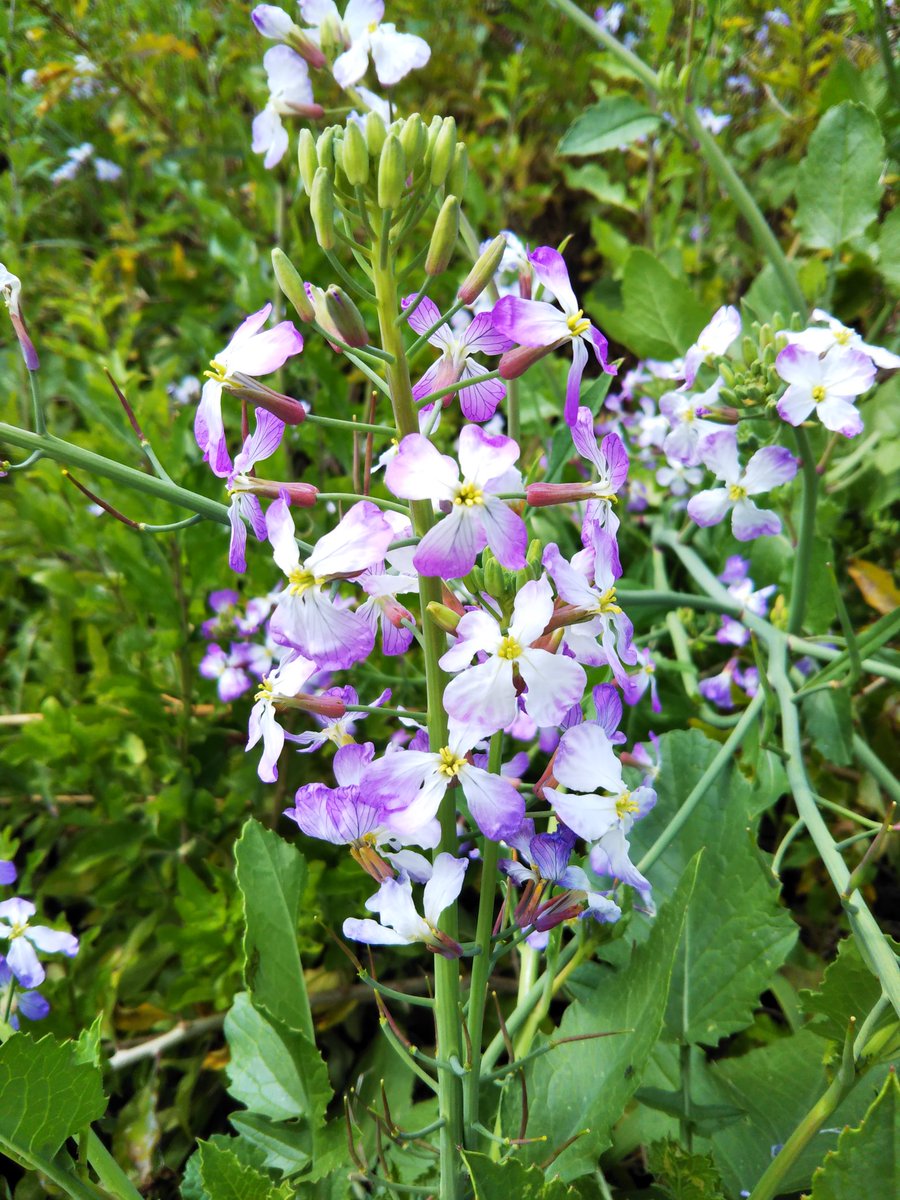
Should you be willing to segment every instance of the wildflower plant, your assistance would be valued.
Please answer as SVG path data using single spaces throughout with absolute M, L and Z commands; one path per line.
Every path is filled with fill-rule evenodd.
M 304 279 L 304 257 L 274 246 L 271 271 L 291 315 L 267 327 L 272 303 L 247 316 L 209 366 L 194 417 L 195 453 L 228 503 L 180 487 L 149 450 L 149 475 L 46 434 L 35 349 L 21 316 L 19 279 L 0 266 L 0 279 L 33 391 L 35 430 L 0 427 L 7 442 L 194 510 L 185 521 L 153 529 L 104 507 L 145 534 L 210 521 L 221 535 L 223 573 L 262 564 L 270 591 L 242 610 L 231 588 L 216 591 L 201 671 L 228 704 L 252 691 L 245 741 L 261 781 L 277 787 L 289 756 L 303 753 L 313 778 L 279 801 L 288 839 L 249 820 L 235 852 L 246 923 L 244 985 L 227 1019 L 235 1145 L 202 1143 L 188 1169 L 197 1194 L 218 1200 L 238 1178 L 252 1194 L 350 1194 L 494 1197 L 503 1188 L 548 1199 L 577 1179 L 587 1187 L 660 1042 L 656 1081 L 673 1071 L 679 1088 L 641 1087 L 647 1107 L 677 1118 L 686 1149 L 737 1110 L 701 1098 L 696 1051 L 736 1032 L 789 953 L 797 934 L 746 843 L 760 793 L 733 771 L 736 804 L 713 790 L 748 739 L 787 792 L 846 905 L 861 964 L 878 982 L 878 995 L 845 1040 L 830 1113 L 885 1049 L 883 1016 L 900 1002 L 898 963 L 830 834 L 804 766 L 800 705 L 846 671 L 896 675 L 877 624 L 862 652 L 842 620 L 843 649 L 827 649 L 808 624 L 819 474 L 807 417 L 848 439 L 864 428 L 857 402 L 891 358 L 812 315 L 793 281 L 791 332 L 778 334 L 723 305 L 669 363 L 647 360 L 622 384 L 607 336 L 582 307 L 582 288 L 560 248 L 540 244 L 517 256 L 518 284 L 500 294 L 496 279 L 510 249 L 502 233 L 480 245 L 463 208 L 469 159 L 452 115 L 403 115 L 360 85 L 371 60 L 378 84 L 391 87 L 430 59 L 426 42 L 385 22 L 382 3 L 309 1 L 295 15 L 266 4 L 255 9 L 270 97 L 252 125 L 252 147 L 274 168 L 290 144 L 285 121 L 321 119 L 315 72 L 326 72 L 366 111 L 298 132 L 299 198 L 333 278 Z M 388 1096 L 349 1091 L 336 1111 L 296 945 L 304 849 L 318 841 L 338 849 L 366 889 L 365 903 L 330 931 L 373 996 L 385 1045 L 407 1078 L 412 1129 L 399 1125 Z M 32 904 L 0 900 L 0 992 L 18 982 L 22 1015 L 38 1013 L 39 951 L 75 954 L 75 937 L 31 922 Z M 334 490 L 265 475 L 320 422 L 347 439 Z M 313 340 L 366 390 L 363 414 L 299 397 L 304 358 Z M 634 744 L 632 715 L 642 706 L 661 718 L 679 673 L 704 725 L 721 733 L 721 746 L 693 730 Z M 565 365 L 550 442 L 523 432 L 522 401 L 529 374 L 557 353 Z M 795 537 L 793 574 L 776 609 L 775 584 L 755 585 L 737 547 L 778 537 L 789 521 Z M 741 952 L 731 964 L 713 909 L 730 869 L 747 904 L 733 916 Z M 699 668 L 686 648 L 685 619 L 718 619 L 706 632 L 714 660 Z M 105 1188 L 124 1198 L 127 1188 L 89 1135 L 83 1156 Z M 55 1146 L 52 1181 L 80 1199 L 87 1189 Z M 778 1172 L 746 1179 L 758 1200 L 771 1196 L 794 1162 L 789 1153 Z M 702 804 L 722 836 L 678 839 Z M 615 5 L 596 19 L 597 40 L 609 46 L 622 15 Z M 667 636 L 675 661 L 668 679 L 657 681 L 657 643 Z M 398 960 L 428 975 L 424 991 L 392 976 Z M 708 148 L 710 118 L 692 107 L 686 127 Z M 653 78 L 678 115 L 689 102 L 683 90 Z M 797 676 L 802 655 L 826 662 L 822 678 Z M 644 611 L 665 614 L 648 639 L 635 632 Z M 507 1004 L 495 987 L 505 969 L 516 993 Z M 28 1146 L 21 1157 L 42 1171 L 48 1158 Z M 702 970 L 707 940 L 723 963 Z M 772 934 L 768 946 L 752 941 L 760 924 Z M 684 592 L 669 586 L 669 570 L 687 580 Z

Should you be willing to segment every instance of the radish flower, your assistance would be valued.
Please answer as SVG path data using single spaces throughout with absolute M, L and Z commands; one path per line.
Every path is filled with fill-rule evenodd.
M 782 527 L 781 519 L 773 510 L 760 510 L 750 497 L 770 490 L 793 479 L 798 469 L 799 462 L 786 448 L 775 446 L 764 447 L 753 455 L 743 471 L 740 467 L 736 437 L 732 430 L 724 430 L 703 442 L 704 463 L 726 486 L 703 491 L 692 497 L 687 506 L 688 515 L 699 525 L 705 527 L 720 523 L 730 510 L 732 514 L 732 532 L 739 541 L 746 541 L 779 533 Z
M 778 375 L 790 385 L 776 405 L 779 415 L 791 425 L 798 426 L 814 412 L 826 429 L 851 438 L 863 430 L 862 419 L 854 404 L 855 397 L 868 390 L 874 381 L 877 368 L 871 358 L 860 350 L 839 346 L 832 349 L 822 358 L 815 352 L 798 345 L 789 345 L 779 353 L 775 364 Z

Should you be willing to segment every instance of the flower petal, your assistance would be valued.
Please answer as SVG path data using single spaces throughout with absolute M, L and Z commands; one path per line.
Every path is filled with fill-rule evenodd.
M 714 525 L 720 523 L 728 512 L 731 503 L 727 488 L 707 489 L 690 498 L 687 507 L 688 514 L 694 522 L 702 527 Z
M 395 496 L 406 499 L 429 499 L 433 501 L 452 501 L 459 484 L 459 471 L 453 459 L 440 453 L 426 437 L 420 434 L 408 434 L 401 442 L 397 452 L 386 467 L 385 482 Z
M 372 56 L 378 80 L 384 86 L 391 86 L 397 83 L 411 71 L 425 66 L 430 59 L 431 51 L 427 42 L 415 35 L 397 32 L 393 24 L 384 24 L 370 34 Z
M 493 326 L 496 330 L 519 345 L 531 347 L 546 347 L 571 336 L 565 314 L 554 306 L 542 301 L 530 301 L 511 296 L 507 296 L 500 299 L 492 311 Z
M 572 659 L 562 654 L 554 654 L 544 650 L 532 648 L 523 652 L 518 665 L 521 676 L 528 689 L 524 698 L 526 710 L 539 727 L 549 727 L 561 723 L 567 712 L 572 706 L 580 703 L 586 683 L 586 676 L 582 667 Z
M 69 957 L 73 957 L 77 954 L 79 946 L 79 939 L 69 932 L 56 930 L 43 926 L 33 926 L 29 925 L 26 935 L 30 941 L 39 949 L 46 953 L 62 953 Z
M 553 766 L 553 773 L 557 780 L 566 787 L 578 792 L 591 792 L 598 788 L 612 792 L 619 792 L 622 788 L 622 769 L 609 736 L 604 728 L 596 722 L 585 722 L 567 730 L 562 736 Z
M 590 794 L 563 793 L 555 789 L 545 788 L 544 793 L 560 819 L 577 834 L 587 840 L 596 840 L 614 826 L 618 820 L 615 805 L 615 797 Z
M 573 361 L 567 377 L 566 394 L 564 417 L 567 425 L 571 426 L 576 420 L 580 396 L 582 376 L 588 360 L 588 354 L 584 341 L 580 338 L 575 338 L 572 342 Z
M 527 530 L 523 519 L 503 501 L 497 498 L 488 496 L 481 507 L 481 520 L 487 543 L 502 566 L 509 570 L 522 570 L 525 566 L 528 541 Z
M 562 255 L 552 247 L 544 246 L 535 249 L 529 256 L 535 277 L 557 300 L 566 314 L 573 314 L 578 311 L 579 306 L 571 286 L 568 270 Z
M 473 568 L 478 554 L 488 542 L 482 517 L 482 507 L 468 508 L 463 505 L 454 505 L 452 511 L 428 531 L 419 544 L 413 559 L 414 567 L 421 575 L 442 577 L 448 579 L 462 578 Z
M 862 418 L 855 406 L 850 400 L 835 396 L 829 396 L 817 406 L 817 412 L 824 427 L 834 432 L 838 432 L 847 437 L 853 437 L 860 433 L 863 428 Z
M 772 489 L 793 479 L 798 470 L 799 462 L 786 448 L 777 446 L 768 446 L 760 449 L 749 460 L 741 482 L 749 495 L 755 495 Z
M 461 432 L 459 439 L 459 463 L 464 479 L 481 487 L 503 476 L 519 458 L 520 448 L 514 440 L 504 435 L 491 435 L 477 426 L 467 424 Z
M 441 914 L 459 897 L 468 865 L 468 859 L 459 859 L 445 852 L 438 855 L 435 859 L 431 878 L 425 886 L 423 897 L 423 911 L 426 918 L 431 924 L 437 925 Z
M 38 986 L 45 979 L 45 970 L 39 961 L 32 945 L 25 937 L 20 936 L 11 939 L 6 956 L 8 966 L 13 975 L 24 988 L 30 988 Z
M 472 818 L 485 836 L 495 841 L 503 840 L 520 826 L 525 814 L 524 799 L 506 779 L 476 767 L 467 765 L 460 773 L 460 780 Z
M 748 541 L 761 536 L 769 536 L 778 534 L 783 526 L 780 518 L 773 510 L 762 510 L 750 499 L 743 499 L 736 502 L 732 515 L 732 532 L 739 541 Z

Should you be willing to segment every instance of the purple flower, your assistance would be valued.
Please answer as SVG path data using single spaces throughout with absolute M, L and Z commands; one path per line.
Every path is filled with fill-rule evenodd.
M 725 570 L 718 576 L 719 580 L 727 585 L 743 583 L 748 577 L 750 561 L 740 555 L 730 555 L 726 561 Z
M 7 886 L 15 882 L 17 875 L 16 868 L 14 862 L 6 860 L 0 860 L 0 885 Z
M 703 128 L 714 134 L 718 134 L 729 125 L 732 119 L 730 115 L 725 114 L 719 115 L 715 114 L 711 108 L 702 106 L 698 106 L 696 110 L 696 114 Z
M 515 571 L 525 567 L 527 533 L 523 520 L 495 494 L 521 489 L 521 477 L 513 465 L 520 453 L 516 441 L 501 435 L 492 437 L 476 426 L 465 425 L 459 437 L 459 469 L 451 457 L 442 454 L 421 434 L 409 434 L 402 440 L 397 454 L 387 463 L 385 479 L 388 486 L 399 498 L 436 501 L 447 514 L 422 538 L 412 559 L 415 567 L 422 575 L 459 578 L 469 573 L 482 549 L 488 544 L 502 566 Z
M 599 28 L 614 35 L 618 30 L 626 11 L 624 3 L 618 2 L 611 4 L 608 8 L 599 7 L 595 10 L 594 19 Z
M 258 768 L 259 778 L 265 782 L 274 782 L 278 777 L 277 762 L 284 744 L 285 734 L 277 720 L 276 705 L 295 700 L 309 680 L 317 673 L 317 665 L 296 652 L 289 652 L 275 669 L 262 679 L 249 720 L 247 751 L 253 748 L 259 741 L 263 740 L 263 752 Z
M 319 749 L 330 742 L 337 747 L 347 746 L 353 743 L 356 724 L 368 717 L 370 713 L 352 712 L 344 712 L 337 716 L 314 714 L 322 729 L 316 732 L 304 732 L 298 735 L 289 735 L 291 740 L 301 747 L 300 753 L 309 753 Z M 350 686 L 329 689 L 323 693 L 323 697 L 334 697 L 341 701 L 342 706 L 354 706 L 360 704 L 357 690 Z M 384 689 L 371 703 L 370 707 L 380 707 L 390 701 L 392 693 L 390 689 Z
M 724 381 L 718 377 L 711 387 L 702 393 L 686 394 L 680 390 L 664 394 L 659 401 L 660 410 L 672 428 L 663 440 L 662 449 L 667 456 L 688 466 L 696 466 L 700 461 L 700 445 L 707 438 L 723 430 L 721 425 L 706 418 L 718 402 L 718 395 Z
M 412 613 L 397 601 L 396 595 L 418 591 L 418 577 L 412 565 L 414 547 L 401 547 L 388 555 L 388 560 L 397 570 L 387 571 L 384 563 L 377 564 L 358 577 L 357 581 L 369 597 L 357 610 L 358 615 L 368 621 L 374 632 L 380 625 L 383 653 L 388 656 L 396 656 L 406 652 L 413 641 L 413 630 L 408 626 L 416 623 Z M 384 515 L 389 521 L 394 514 L 388 512 Z M 398 537 L 408 536 L 401 532 Z
M 507 727 L 515 720 L 518 710 L 518 691 L 515 680 L 517 675 L 527 688 L 523 697 L 525 711 L 540 727 L 560 724 L 569 708 L 580 701 L 587 680 L 584 671 L 573 659 L 531 645 L 540 637 L 552 617 L 554 605 L 550 584 L 544 577 L 525 583 L 516 596 L 512 616 L 505 635 L 498 620 L 482 610 L 469 611 L 459 620 L 456 643 L 441 657 L 440 664 L 445 671 L 462 671 L 444 690 L 444 704 L 453 728 L 476 739 Z M 488 656 L 473 667 L 468 665 L 474 655 Z
M 743 608 L 757 616 L 764 617 L 767 611 L 769 598 L 776 590 L 776 585 L 771 585 L 754 591 L 753 582 L 748 576 L 736 582 L 729 584 L 728 591 Z M 750 632 L 740 620 L 727 616 L 722 616 L 720 627 L 716 634 L 717 641 L 722 644 L 738 646 L 746 645 L 750 639 Z
M 228 476 L 227 485 L 230 497 L 229 518 L 231 529 L 229 552 L 229 567 L 240 574 L 246 570 L 246 547 L 247 533 L 245 521 L 249 523 L 258 541 L 264 541 L 267 535 L 266 521 L 258 497 L 249 490 L 254 484 L 249 475 L 256 463 L 270 457 L 276 452 L 281 442 L 285 426 L 283 422 L 265 409 L 257 408 L 255 412 L 256 426 L 253 434 L 247 437 L 242 449 L 235 459 L 232 472 Z
M 244 668 L 246 664 L 246 654 L 243 646 L 232 646 L 227 654 L 217 643 L 212 643 L 208 647 L 199 667 L 199 672 L 204 678 L 216 681 L 219 698 L 225 703 L 229 703 L 237 699 L 252 686 L 253 681 Z
M 268 374 L 280 368 L 288 358 L 303 350 L 303 338 L 290 321 L 284 321 L 268 330 L 261 330 L 273 309 L 271 303 L 247 317 L 237 330 L 229 343 L 211 362 L 210 376 L 203 388 L 195 419 L 194 434 L 198 445 L 214 473 L 225 479 L 233 469 L 228 454 L 221 411 L 222 388 L 236 372 L 254 377 Z
M 46 1018 L 50 1011 L 50 1005 L 38 991 L 15 989 L 10 1007 L 9 990 L 13 984 L 14 976 L 5 958 L 0 954 L 0 1013 L 9 1013 L 8 1022 L 16 1031 L 20 1027 L 18 1013 L 30 1020 L 35 1021 Z
M 704 698 L 722 709 L 729 710 L 734 709 L 734 701 L 732 695 L 732 685 L 735 680 L 735 675 L 738 665 L 738 659 L 734 656 L 725 665 L 719 674 L 700 680 L 698 685 L 700 693 Z
M 778 375 L 790 385 L 776 405 L 779 415 L 791 425 L 797 426 L 815 412 L 824 428 L 851 438 L 862 431 L 863 421 L 853 402 L 856 396 L 868 390 L 874 381 L 876 368 L 870 356 L 862 351 L 839 346 L 832 349 L 822 358 L 814 351 L 795 345 L 789 345 L 779 353 L 775 364 Z
M 655 671 L 655 661 L 647 648 L 637 650 L 638 670 L 635 674 L 628 675 L 623 684 L 623 693 L 628 704 L 635 705 L 649 688 L 651 699 L 651 708 L 654 713 L 660 713 L 662 709 L 658 694 Z
M 758 450 L 750 459 L 745 470 L 740 467 L 736 437 L 733 431 L 725 430 L 704 441 L 702 449 L 705 464 L 727 486 L 703 491 L 692 497 L 687 506 L 688 515 L 699 525 L 705 527 L 720 523 L 728 512 L 732 510 L 732 532 L 737 539 L 743 541 L 779 533 L 781 529 L 781 518 L 773 511 L 759 509 L 750 497 L 769 490 L 793 479 L 798 469 L 798 460 L 783 447 L 769 446 Z
M 426 372 L 413 389 L 413 396 L 418 402 L 433 393 L 465 380 L 474 380 L 487 373 L 487 368 L 470 357 L 477 352 L 492 355 L 502 354 L 514 344 L 494 329 L 490 312 L 478 314 L 460 333 L 443 324 L 429 336 L 428 342 L 441 350 L 441 356 Z M 467 386 L 458 393 L 462 412 L 467 421 L 485 422 L 493 416 L 506 391 L 505 384 L 496 378 Z M 409 319 L 410 327 L 422 335 L 441 319 L 440 310 L 427 298 L 420 302 Z M 413 302 L 416 296 L 410 296 L 408 302 Z
M 423 942 L 431 951 L 450 957 L 459 957 L 462 948 L 437 928 L 441 915 L 459 896 L 468 864 L 468 859 L 457 859 L 447 853 L 441 853 L 436 858 L 423 894 L 424 919 L 419 914 L 412 899 L 412 884 L 408 876 L 385 880 L 377 893 L 366 901 L 366 907 L 381 917 L 380 923 L 370 919 L 347 918 L 343 924 L 343 932 L 346 937 L 372 945 L 399 945 Z
M 393 536 L 392 527 L 373 503 L 363 500 L 353 505 L 334 529 L 319 540 L 306 560 L 301 561 L 288 504 L 283 498 L 270 505 L 266 517 L 266 524 L 276 563 L 288 579 L 287 586 L 279 595 L 269 630 L 278 643 L 294 647 L 324 670 L 346 668 L 367 657 L 374 647 L 374 632 L 365 618 L 334 603 L 325 588 L 332 580 L 353 578 L 382 559 Z
M 565 408 L 565 420 L 571 427 L 576 421 L 582 375 L 588 360 L 588 345 L 592 346 L 597 361 L 605 372 L 615 375 L 616 369 L 607 362 L 608 342 L 584 315 L 574 295 L 565 263 L 561 255 L 550 247 L 539 247 L 529 256 L 536 278 L 561 306 L 561 310 L 544 301 L 525 300 L 512 296 L 503 297 L 493 308 L 494 328 L 521 346 L 538 348 L 549 347 L 568 341 L 572 344 L 573 362 L 568 375 Z
M 15 897 L 0 903 L 0 939 L 9 939 L 9 945 L 6 955 L 6 963 L 13 976 L 26 989 L 39 985 L 45 979 L 45 972 L 35 953 L 35 947 L 46 953 L 61 953 L 73 958 L 79 947 L 78 939 L 69 933 L 55 930 L 45 926 L 32 926 L 29 921 L 36 911 L 35 906 L 28 901 Z
M 364 76 L 371 56 L 379 83 L 383 86 L 393 86 L 412 70 L 423 67 L 429 62 L 431 49 L 422 38 L 410 34 L 398 33 L 394 24 L 382 22 L 384 7 L 382 0 L 349 0 L 342 19 L 333 0 L 300 0 L 301 17 L 311 28 L 310 35 L 317 43 L 332 42 L 344 48 L 333 64 L 333 76 L 342 88 L 352 87 Z

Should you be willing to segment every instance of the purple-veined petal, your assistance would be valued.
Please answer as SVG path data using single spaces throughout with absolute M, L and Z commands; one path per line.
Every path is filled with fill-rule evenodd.
M 731 504 L 727 488 L 717 488 L 702 491 L 691 498 L 688 503 L 687 508 L 688 514 L 695 523 L 703 527 L 710 526 L 720 523 L 727 513 Z
M 568 269 L 561 254 L 550 246 L 537 247 L 528 257 L 536 278 L 557 300 L 566 314 L 570 315 L 578 312 L 579 306 L 571 286 Z
M 503 476 L 518 459 L 520 448 L 514 440 L 503 435 L 491 435 L 477 426 L 467 424 L 461 432 L 459 439 L 459 461 L 463 478 L 481 487 Z
M 410 327 L 419 335 L 423 335 L 441 319 L 441 313 L 434 301 L 425 296 L 419 303 L 407 320 Z M 446 340 L 446 327 L 442 327 L 428 340 L 433 344 L 444 345 Z M 415 293 L 403 301 L 404 305 L 415 302 L 417 295 Z M 437 334 L 443 335 L 438 342 L 433 340 Z
M 261 332 L 243 342 L 227 356 L 227 364 L 230 372 L 237 371 L 253 376 L 268 374 L 282 367 L 288 358 L 300 352 L 303 347 L 303 337 L 290 321 L 284 321 L 269 329 Z
M 595 430 L 595 417 L 587 406 L 579 406 L 575 419 L 571 424 L 571 435 L 576 449 L 581 456 L 593 464 L 602 476 L 606 464 L 602 461 Z
M 620 742 L 625 740 L 625 736 L 617 732 L 622 719 L 622 704 L 617 689 L 611 684 L 601 684 L 594 687 L 592 694 L 596 713 L 596 722 L 612 742 Z
M 482 505 L 470 508 L 463 505 L 454 505 L 451 512 L 431 528 L 418 545 L 413 561 L 417 571 L 426 576 L 434 576 L 452 579 L 464 577 L 474 566 L 478 553 L 488 544 L 482 516 Z
M 510 570 L 520 570 L 525 567 L 528 538 L 524 520 L 503 501 L 494 497 L 486 496 L 480 512 L 482 526 L 487 543 L 502 566 Z
M 582 335 L 583 339 L 590 342 L 596 358 L 604 373 L 611 375 L 617 375 L 617 367 L 608 363 L 608 342 L 606 337 L 592 324 L 588 330 L 586 336 Z
M 32 988 L 41 984 L 45 977 L 45 971 L 38 959 L 34 949 L 30 942 L 23 935 L 11 939 L 7 950 L 6 959 L 9 969 L 22 987 L 27 988 Z
M 222 479 L 231 473 L 231 461 L 228 454 L 221 409 L 222 385 L 211 378 L 204 385 L 195 415 L 194 426 L 194 435 L 198 446 L 213 472 Z
M 584 341 L 580 338 L 575 338 L 572 342 L 573 361 L 569 371 L 567 379 L 564 418 L 569 426 L 573 425 L 576 419 L 579 404 L 582 376 L 588 360 L 588 354 Z
M 14 883 L 17 877 L 17 873 L 16 868 L 13 862 L 8 860 L 0 860 L 0 885 L 5 886 Z
M 303 655 L 313 660 L 321 670 L 335 670 L 346 669 L 368 657 L 374 647 L 374 634 L 369 624 L 355 612 L 337 607 L 326 594 L 312 588 L 303 598 L 305 603 L 302 607 L 302 623 L 299 629 L 295 626 L 291 633 L 298 632 L 303 641 L 291 639 Z
M 362 782 L 366 772 L 374 757 L 374 743 L 344 745 L 338 749 L 333 760 L 333 771 L 338 784 L 343 787 L 359 786 Z
M 490 355 L 499 355 L 512 348 L 514 344 L 512 340 L 500 333 L 494 326 L 491 312 L 481 312 L 476 315 L 462 336 L 462 340 L 469 353 L 482 353 Z
M 551 543 L 545 548 L 542 561 L 544 566 L 552 577 L 559 595 L 566 603 L 587 609 L 593 609 L 597 603 L 597 596 L 589 581 L 564 558 L 555 543 Z
M 453 459 L 440 453 L 427 438 L 420 434 L 408 434 L 401 442 L 397 452 L 387 465 L 385 473 L 385 482 L 394 495 L 406 499 L 429 499 L 433 501 L 452 501 L 459 485 L 459 471 Z
M 559 724 L 572 706 L 580 702 L 587 681 L 583 668 L 571 658 L 544 650 L 532 648 L 524 651 L 518 662 L 519 672 L 528 689 L 524 698 L 526 710 L 540 728 Z
M 501 298 L 492 310 L 493 325 L 497 331 L 517 344 L 530 347 L 544 347 L 571 337 L 566 315 L 554 306 L 542 301 L 530 301 L 511 296 Z
M 755 452 L 748 463 L 741 482 L 749 495 L 753 495 L 770 490 L 793 479 L 799 466 L 798 460 L 785 448 L 777 446 L 766 446 Z
M 562 736 L 553 767 L 553 772 L 557 780 L 566 787 L 578 792 L 590 792 L 599 787 L 607 791 L 618 792 L 622 787 L 621 765 L 614 752 L 613 745 L 605 729 L 595 722 L 585 722 L 567 730 Z
M 412 390 L 413 398 L 418 401 L 424 400 L 428 396 L 456 383 L 460 376 L 460 372 L 450 357 L 442 355 L 427 370 L 414 386 Z
M 41 994 L 35 991 L 20 991 L 16 997 L 16 1006 L 19 1013 L 28 1019 L 33 1021 L 45 1019 L 50 1011 L 50 1004 Z
M 607 876 L 618 879 L 634 888 L 641 896 L 645 904 L 651 905 L 651 886 L 632 863 L 629 856 L 629 846 L 624 834 L 620 828 L 614 827 L 606 833 L 592 850 L 590 856 L 591 869 L 599 876 Z
M 520 825 L 525 814 L 524 799 L 506 779 L 476 767 L 467 765 L 460 771 L 460 781 L 473 820 L 484 835 L 492 840 L 498 841 L 513 833 Z
M 489 379 L 482 382 L 473 383 L 458 392 L 461 411 L 468 421 L 483 422 L 490 420 L 506 393 L 506 384 L 500 379 Z M 460 375 L 460 380 L 477 380 L 479 376 L 487 374 L 487 368 L 481 364 L 468 359 L 463 365 Z
M 357 574 L 383 559 L 388 546 L 394 538 L 393 530 L 378 507 L 370 501 L 359 501 L 349 509 L 334 530 L 319 539 L 307 561 L 308 568 L 318 576 L 332 576 Z
M 247 438 L 242 449 L 234 459 L 234 473 L 245 473 L 258 462 L 266 459 L 275 453 L 280 446 L 284 431 L 284 422 L 265 409 L 257 408 L 255 412 L 256 425 L 253 434 Z
M 247 530 L 241 515 L 239 498 L 234 495 L 229 506 L 228 515 L 231 529 L 228 559 L 230 568 L 237 573 L 244 573 L 247 567 L 246 554 Z
M 732 516 L 732 532 L 739 541 L 748 541 L 761 536 L 769 536 L 778 534 L 783 526 L 780 517 L 773 510 L 762 510 L 750 499 L 741 499 L 735 504 Z

